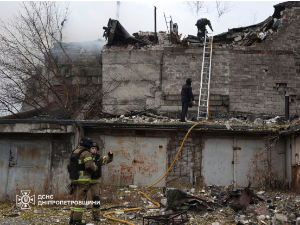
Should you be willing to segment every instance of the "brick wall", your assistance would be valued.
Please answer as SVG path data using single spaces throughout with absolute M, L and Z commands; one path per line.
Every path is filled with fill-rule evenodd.
M 299 53 L 300 29 L 299 22 L 300 8 L 292 8 L 283 11 L 282 24 L 276 32 L 264 41 L 252 47 L 221 48 L 214 45 L 213 51 L 211 81 L 211 100 L 210 105 L 211 115 L 218 117 L 245 115 L 264 116 L 284 116 L 285 94 L 290 94 L 290 115 L 300 115 L 300 94 L 298 90 L 300 75 L 300 58 Z M 181 88 L 188 76 L 193 78 L 192 88 L 197 102 L 199 93 L 199 87 L 202 59 L 202 48 L 194 47 L 187 48 L 179 47 L 164 47 L 162 51 L 124 50 L 117 50 L 113 51 L 108 49 L 103 52 L 103 83 L 114 88 L 105 98 L 104 110 L 114 114 L 126 113 L 123 109 L 130 110 L 155 109 L 159 113 L 174 113 L 178 116 L 181 110 L 180 94 Z M 196 114 L 197 106 L 188 110 L 192 114 Z
M 68 58 L 57 43 L 52 50 L 54 56 L 55 55 L 63 75 L 65 76 L 65 80 L 68 85 L 76 85 L 77 82 L 75 78 L 75 74 L 77 75 L 78 81 L 80 85 L 86 85 L 91 83 L 96 84 L 101 84 L 102 79 L 101 78 L 102 74 L 101 61 L 100 56 L 103 43 L 99 40 L 100 41 L 79 42 L 67 43 L 63 43 L 63 46 L 69 57 Z M 73 72 L 72 68 L 72 64 L 69 58 L 72 58 L 75 68 L 75 73 Z M 59 83 L 56 79 L 52 79 L 52 83 L 55 85 L 59 85 Z

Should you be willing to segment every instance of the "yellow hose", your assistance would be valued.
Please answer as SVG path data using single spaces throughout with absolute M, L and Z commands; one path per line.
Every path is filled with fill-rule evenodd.
M 197 123 L 190 128 L 186 135 L 176 156 L 174 160 L 166 172 L 159 180 L 152 184 L 144 188 L 147 189 L 151 187 L 152 187 L 161 181 L 169 172 L 175 163 L 179 155 L 188 136 L 193 129 L 198 125 L 209 122 L 209 121 L 205 120 L 207 121 L 202 121 Z M 115 214 L 116 212 L 120 212 L 137 211 L 143 208 L 141 207 L 137 208 L 134 208 L 122 210 L 114 211 L 114 212 L 110 212 L 103 214 L 103 217 L 113 221 L 119 222 L 125 224 L 134 225 L 136 224 L 132 223 L 122 220 L 110 217 L 108 217 L 108 215 Z M 147 207 L 147 209 L 155 209 L 160 208 L 160 204 L 149 198 L 145 193 L 140 190 L 137 191 L 144 196 L 148 200 L 157 206 Z

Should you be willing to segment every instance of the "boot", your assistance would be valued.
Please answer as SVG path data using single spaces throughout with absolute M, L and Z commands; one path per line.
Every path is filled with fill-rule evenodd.
M 84 223 L 81 221 L 73 221 L 73 225 L 86 225 L 86 223 Z
M 73 225 L 73 219 L 70 219 L 69 224 L 72 225 Z

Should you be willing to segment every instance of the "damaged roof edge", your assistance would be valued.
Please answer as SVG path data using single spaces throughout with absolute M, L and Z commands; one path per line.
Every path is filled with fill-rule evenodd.
M 272 16 L 273 18 L 277 18 L 281 16 L 280 15 L 281 11 L 285 10 L 285 8 L 296 7 L 300 7 L 300 2 L 296 1 L 289 1 L 281 3 L 280 3 L 273 6 L 275 10 L 274 11 L 273 15 Z
M 184 123 L 162 124 L 164 123 L 158 124 L 148 124 L 142 123 L 144 124 L 128 123 L 110 123 L 104 122 L 86 121 L 64 120 L 36 120 L 30 119 L 32 120 L 11 119 L 5 120 L 7 119 L 1 119 L 0 124 L 35 124 L 44 123 L 64 125 L 69 125 L 76 124 L 77 127 L 86 128 L 119 128 L 123 129 L 130 128 L 143 129 L 166 130 L 187 130 L 191 128 L 196 123 L 190 123 L 182 124 Z M 251 133 L 268 134 L 278 130 L 278 127 L 255 126 L 251 126 L 231 125 L 229 130 L 225 125 L 215 124 L 199 124 L 194 130 L 210 132 L 214 132 L 235 133 Z

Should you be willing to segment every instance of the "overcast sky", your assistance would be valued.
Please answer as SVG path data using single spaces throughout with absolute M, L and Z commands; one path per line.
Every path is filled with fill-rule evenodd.
M 208 1 L 204 2 L 209 6 L 210 13 L 201 14 L 197 17 L 191 13 L 186 2 L 182 1 L 121 1 L 119 15 L 119 20 L 125 29 L 131 34 L 140 31 L 154 31 L 154 6 L 157 6 L 157 31 L 167 31 L 164 12 L 167 18 L 171 16 L 174 23 L 178 23 L 179 32 L 183 37 L 188 34 L 193 35 L 197 35 L 197 29 L 195 25 L 198 18 L 208 18 L 211 22 L 214 31 L 214 35 L 227 31 L 228 29 L 246 26 L 261 22 L 273 14 L 274 10 L 273 5 L 280 3 L 282 1 L 236 1 L 228 2 L 232 10 L 219 18 L 217 16 L 214 1 Z M 71 1 L 70 4 L 72 11 L 71 16 L 67 24 L 67 41 L 71 42 L 86 41 L 90 41 L 102 38 L 103 32 L 103 26 L 106 26 L 109 18 L 116 19 L 117 1 Z M 0 17 L 4 20 L 8 19 L 19 9 L 19 2 L 4 1 L 0 1 Z M 170 17 L 166 20 L 170 21 Z

